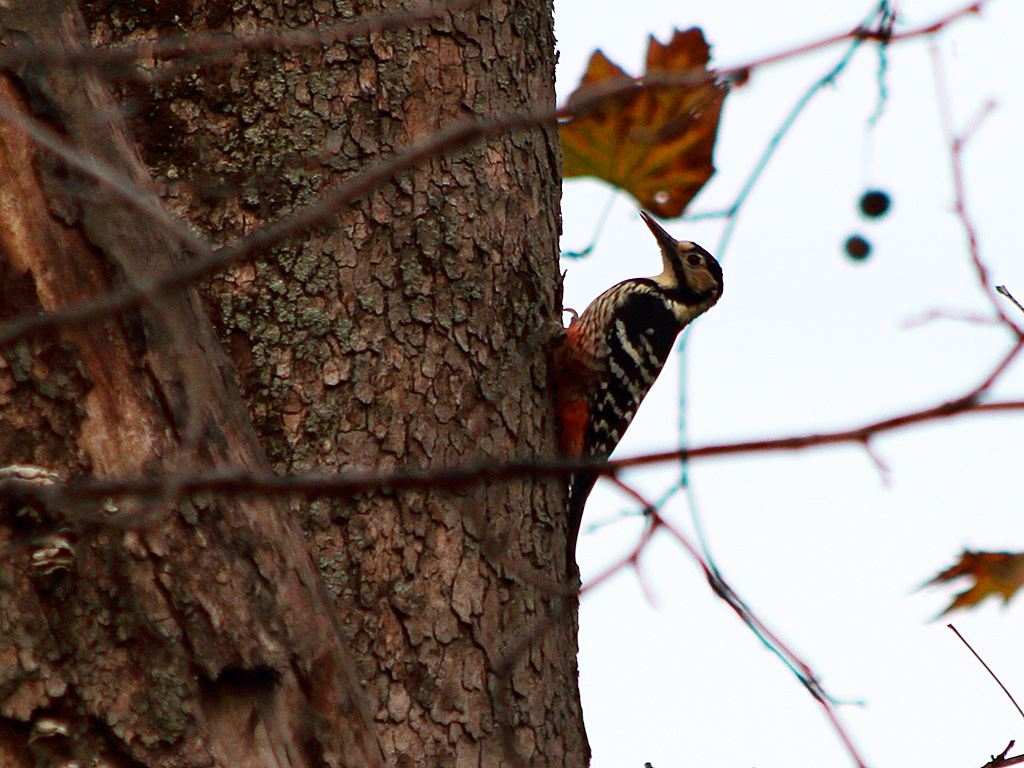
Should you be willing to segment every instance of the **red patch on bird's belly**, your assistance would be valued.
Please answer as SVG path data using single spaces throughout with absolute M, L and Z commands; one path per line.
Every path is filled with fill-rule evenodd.
M 561 449 L 563 454 L 573 458 L 580 458 L 583 453 L 584 439 L 588 423 L 588 407 L 585 398 L 579 398 L 559 403 L 559 414 L 561 430 Z
M 560 447 L 562 454 L 571 458 L 582 458 L 590 417 L 587 397 L 593 389 L 598 369 L 597 350 L 597 341 L 592 328 L 578 320 L 566 328 L 551 348 L 551 370 L 556 388 L 556 402 L 560 431 Z

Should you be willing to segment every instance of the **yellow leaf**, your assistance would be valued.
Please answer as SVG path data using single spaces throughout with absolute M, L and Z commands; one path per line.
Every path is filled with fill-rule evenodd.
M 645 208 L 663 218 L 678 217 L 713 173 L 712 155 L 723 100 L 728 89 L 708 78 L 709 49 L 701 31 L 695 28 L 682 32 L 676 31 L 668 46 L 650 38 L 645 79 L 655 82 L 659 76 L 693 76 L 694 83 L 631 89 L 620 95 L 606 99 L 560 126 L 565 177 L 593 176 L 629 192 Z M 578 89 L 570 98 L 570 104 L 598 86 L 611 86 L 617 83 L 638 82 L 596 50 Z
M 946 583 L 961 577 L 974 580 L 974 584 L 964 591 L 956 595 L 950 605 L 943 611 L 943 615 L 957 609 L 972 607 L 990 595 L 1000 595 L 1005 604 L 1024 583 L 1024 554 L 1001 552 L 972 552 L 965 549 L 957 563 L 942 572 L 928 582 L 928 585 Z

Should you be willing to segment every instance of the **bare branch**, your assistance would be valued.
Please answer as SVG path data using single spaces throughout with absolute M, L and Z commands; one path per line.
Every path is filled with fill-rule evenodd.
M 1024 307 L 1010 292 L 1004 285 L 999 285 L 994 289 L 1000 294 L 1007 298 L 1019 309 L 1024 313 Z
M 803 450 L 814 447 L 852 443 L 862 444 L 878 435 L 917 424 L 969 414 L 977 415 L 1024 411 L 1024 400 L 978 403 L 973 397 L 964 397 L 938 405 L 847 430 L 706 446 L 655 453 L 605 462 L 568 460 L 556 457 L 525 461 L 487 462 L 462 466 L 399 470 L 394 472 L 354 471 L 332 474 L 318 472 L 283 475 L 226 468 L 216 470 L 132 477 L 104 480 L 82 479 L 55 484 L 42 491 L 11 480 L 0 483 L 0 496 L 16 491 L 39 498 L 50 507 L 58 509 L 110 498 L 166 496 L 171 488 L 178 495 L 206 492 L 224 496 L 343 496 L 372 489 L 404 490 L 430 488 L 460 488 L 491 480 L 501 480 L 527 476 L 562 477 L 585 468 L 609 476 L 627 468 L 737 454 Z
M 253 50 L 278 50 L 330 45 L 373 33 L 395 28 L 415 26 L 476 4 L 480 0 L 451 0 L 445 3 L 427 2 L 398 11 L 372 14 L 347 22 L 325 26 L 294 29 L 268 28 L 246 33 L 234 33 L 219 31 L 177 35 L 81 50 L 70 50 L 65 47 L 34 42 L 12 47 L 0 52 L 0 70 L 10 70 L 29 64 L 40 64 L 48 66 L 97 67 L 107 69 L 128 66 L 141 60 L 163 61 L 189 57 L 201 57 L 222 60 L 241 52 Z
M 928 25 L 893 35 L 886 26 L 873 29 L 856 27 L 851 30 L 798 47 L 752 61 L 744 65 L 731 68 L 725 72 L 736 74 L 750 71 L 756 68 L 828 47 L 850 39 L 875 40 L 885 45 L 936 33 L 962 17 L 980 12 L 987 0 L 980 0 L 953 11 Z
M 948 626 L 971 652 L 1000 687 L 1020 714 L 1024 719 L 1024 711 L 1017 703 L 1013 696 L 994 672 L 984 660 L 966 640 L 951 622 Z
M 954 191 L 954 207 L 967 239 L 969 253 L 980 283 L 1000 319 L 1019 339 L 1024 337 L 1024 330 L 1006 313 L 997 297 L 997 292 L 991 282 L 987 268 L 981 257 L 976 228 L 967 208 L 962 162 L 962 154 L 967 142 L 975 133 L 996 104 L 991 99 L 981 106 L 964 131 L 956 134 L 946 80 L 938 47 L 933 42 L 930 48 L 937 97 L 943 128 L 949 145 L 951 169 Z
M 1001 325 L 1002 321 L 997 317 L 990 316 L 968 311 L 951 309 L 933 309 L 907 319 L 902 323 L 902 327 L 908 329 L 927 324 L 935 320 L 948 320 L 979 325 Z

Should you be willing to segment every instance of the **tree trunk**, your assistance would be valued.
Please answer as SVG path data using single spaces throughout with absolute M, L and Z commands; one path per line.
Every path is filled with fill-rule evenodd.
M 0 518 L 0 539 L 12 549 L 0 572 L 0 764 L 18 766 L 100 757 L 111 765 L 495 765 L 582 766 L 587 760 L 576 681 L 575 612 L 553 586 L 565 569 L 564 483 L 529 479 L 400 494 L 372 487 L 359 496 L 280 504 L 265 499 L 163 498 L 119 502 L 117 512 L 10 505 Z M 443 466 L 554 453 L 554 423 L 537 329 L 557 315 L 558 141 L 553 127 L 505 134 L 434 157 L 338 212 L 337 220 L 211 279 L 199 298 L 193 290 L 150 300 L 139 311 L 19 341 L 0 356 L 0 462 L 56 469 L 60 477 L 187 471 L 213 466 L 286 471 Z M 451 121 L 551 106 L 554 60 L 550 4 L 490 2 L 416 22 L 411 18 L 344 42 L 143 64 L 134 83 L 116 85 L 130 116 L 126 128 L 94 69 L 24 65 L 1 84 L 0 104 L 48 122 L 80 150 L 103 159 L 144 191 L 156 187 L 175 211 L 217 243 L 227 243 L 308 203 L 324 190 Z M 181 262 L 191 234 L 144 212 L 0 121 L 0 221 L 2 317 L 66 305 Z M 88 2 L 86 22 L 96 43 L 202 31 L 324 25 L 358 17 L 351 4 L 268 1 L 176 3 Z M 84 33 L 80 19 L 62 0 L 16 0 L 0 20 L 5 41 L 50 39 L 68 47 Z

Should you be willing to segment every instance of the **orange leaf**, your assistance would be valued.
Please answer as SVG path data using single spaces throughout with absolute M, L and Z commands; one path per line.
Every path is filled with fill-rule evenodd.
M 678 217 L 714 172 L 712 156 L 722 104 L 727 91 L 725 86 L 708 79 L 709 48 L 700 29 L 694 28 L 683 32 L 675 31 L 672 41 L 664 46 L 651 36 L 645 78 L 649 81 L 661 76 L 693 74 L 696 84 L 639 87 L 601 101 L 560 126 L 565 177 L 593 176 L 628 191 L 645 208 L 663 218 Z M 596 86 L 610 87 L 635 80 L 596 50 L 579 87 L 568 101 L 581 99 Z
M 1024 554 L 1001 552 L 972 552 L 965 549 L 957 563 L 934 577 L 928 584 L 941 584 L 962 577 L 974 580 L 974 584 L 966 590 L 956 595 L 951 604 L 943 612 L 942 616 L 954 610 L 973 606 L 990 595 L 1001 595 L 1005 604 L 1024 583 Z

